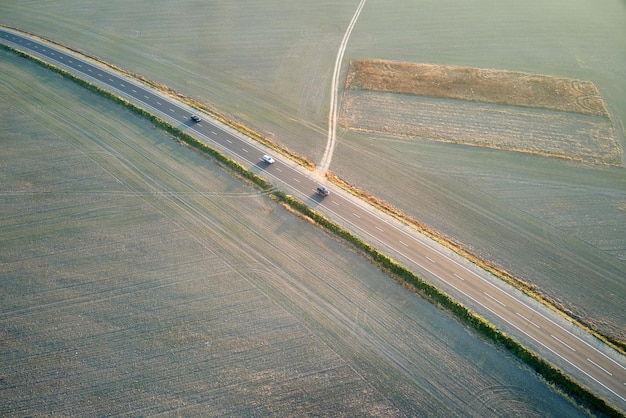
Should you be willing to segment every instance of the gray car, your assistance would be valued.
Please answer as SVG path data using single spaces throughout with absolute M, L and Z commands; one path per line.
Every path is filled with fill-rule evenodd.
M 326 187 L 322 185 L 318 185 L 317 188 L 317 194 L 318 194 L 324 197 L 329 195 L 330 193 L 330 192 Z

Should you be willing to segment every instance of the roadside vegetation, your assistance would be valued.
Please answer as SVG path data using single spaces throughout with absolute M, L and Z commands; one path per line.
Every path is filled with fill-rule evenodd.
M 404 267 L 293 197 L 282 192 L 274 190 L 269 182 L 179 129 L 121 98 L 107 91 L 70 74 L 63 70 L 10 48 L 2 47 L 24 58 L 29 59 L 96 93 L 125 107 L 138 115 L 148 119 L 156 126 L 167 132 L 180 142 L 201 153 L 218 161 L 230 170 L 238 177 L 245 179 L 266 192 L 276 200 L 301 216 L 310 220 L 350 244 L 385 272 L 438 307 L 448 312 L 462 323 L 473 328 L 477 333 L 515 356 L 540 375 L 548 382 L 569 396 L 580 405 L 594 412 L 611 417 L 623 416 L 618 410 L 587 390 L 504 333 L 498 330 L 485 320 L 429 283 L 423 280 Z M 376 205 L 392 213 L 399 214 L 386 204 Z M 331 178 L 337 182 L 337 177 Z

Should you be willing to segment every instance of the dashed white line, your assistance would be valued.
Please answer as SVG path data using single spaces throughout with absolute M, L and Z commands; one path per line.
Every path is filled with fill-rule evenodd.
M 377 226 L 375 226 L 376 229 L 382 232 L 384 232 L 383 229 Z
M 353 215 L 358 218 L 360 219 L 361 217 L 357 214 L 353 212 Z
M 148 99 L 150 98 L 146 95 L 144 95 L 145 100 L 146 99 Z
M 332 201 L 332 203 L 336 206 L 340 206 L 338 202 L 336 201 Z
M 493 300 L 503 306 L 506 307 L 506 305 L 502 302 L 496 298 L 486 292 L 483 291 L 483 292 L 485 295 Z
M 232 144 L 232 141 L 228 139 L 226 139 L 227 142 L 231 144 Z
M 107 79 L 111 82 L 115 81 L 113 79 L 109 78 Z
M 156 100 L 156 104 L 160 105 L 161 107 L 162 103 L 158 101 L 157 101 Z
M 130 90 L 134 93 L 136 93 L 138 92 L 134 89 L 132 89 Z
M 121 83 L 120 84 L 121 87 L 125 87 L 125 84 Z
M 293 176 L 293 180 L 299 183 L 300 183 L 300 180 L 294 177 Z
M 462 281 L 465 281 L 465 279 L 457 274 L 455 273 L 453 273 L 454 276 Z
M 284 171 L 279 168 L 275 168 L 275 170 L 282 173 Z
M 90 68 L 87 69 L 89 70 L 87 71 L 92 72 L 92 69 Z
M 247 153 L 250 152 L 246 149 L 244 148 L 240 148 L 243 149 L 241 150 Z
M 519 316 L 537 328 L 540 329 L 540 326 L 539 326 L 518 312 L 515 314 Z
M 431 262 L 436 264 L 436 262 L 431 258 L 427 256 L 424 257 Z
M 588 358 L 587 359 L 587 360 L 600 369 L 606 373 L 611 376 L 614 376 L 611 373 L 596 363 L 592 360 Z
M 168 110 L 173 113 L 175 113 L 175 110 L 171 108 Z
M 571 350 L 575 352 L 577 350 L 575 349 L 564 342 L 555 336 L 551 334 L 551 337 L 565 346 Z
M 218 134 L 214 131 L 212 131 L 210 132 L 214 135 L 216 135 Z
M 406 247 L 408 247 L 410 246 L 406 243 L 400 240 L 399 242 Z

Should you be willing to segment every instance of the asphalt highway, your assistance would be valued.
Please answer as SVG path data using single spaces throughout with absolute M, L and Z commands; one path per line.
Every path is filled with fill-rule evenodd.
M 190 118 L 193 110 L 172 98 L 159 93 L 140 83 L 79 56 L 33 38 L 24 36 L 12 31 L 0 29 L 0 38 L 5 43 L 66 69 L 95 84 L 107 85 L 110 90 L 194 135 L 216 149 L 244 164 L 250 169 L 271 180 L 277 187 L 297 196 L 378 248 L 382 248 L 394 258 L 401 259 L 425 279 L 444 284 L 451 294 L 460 296 L 470 308 L 498 319 L 499 327 L 529 347 L 538 347 L 544 357 L 623 411 L 626 411 L 626 359 L 603 345 L 581 336 L 581 332 L 572 330 L 544 310 L 538 309 L 529 299 L 485 278 L 487 273 L 478 272 L 448 252 L 418 234 L 391 221 L 372 208 L 329 184 L 325 184 L 332 193 L 324 198 L 315 193 L 319 178 L 290 161 L 276 157 L 273 164 L 264 163 L 261 158 L 268 151 L 240 134 L 200 115 L 203 121 L 193 122 Z

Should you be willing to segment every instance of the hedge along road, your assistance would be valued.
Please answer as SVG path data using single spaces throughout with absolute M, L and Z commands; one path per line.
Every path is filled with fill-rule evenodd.
M 486 272 L 413 230 L 401 224 L 339 189 L 330 187 L 330 196 L 322 197 L 316 194 L 318 178 L 293 162 L 276 158 L 273 164 L 264 163 L 261 158 L 268 151 L 240 133 L 212 120 L 193 121 L 189 118 L 193 112 L 189 107 L 140 83 L 101 65 L 35 38 L 24 36 L 11 30 L 0 29 L 0 37 L 6 44 L 29 53 L 64 69 L 99 86 L 103 86 L 205 142 L 239 162 L 252 172 L 277 180 L 285 191 L 301 197 L 309 205 L 379 249 L 405 261 L 417 274 L 432 282 L 440 284 L 451 294 L 521 341 L 527 346 L 535 348 L 541 355 L 584 385 L 622 410 L 626 410 L 626 358 L 556 315 L 538 306 L 537 302 L 509 287 Z

